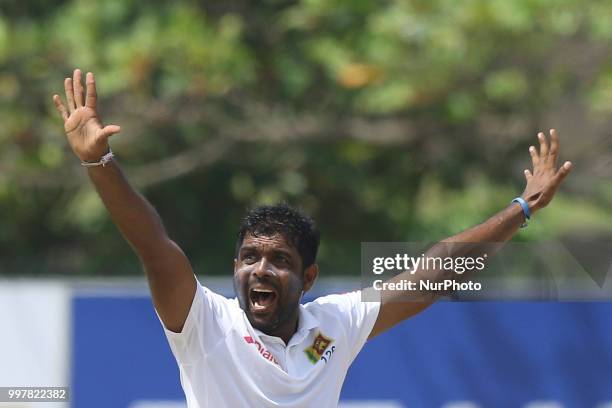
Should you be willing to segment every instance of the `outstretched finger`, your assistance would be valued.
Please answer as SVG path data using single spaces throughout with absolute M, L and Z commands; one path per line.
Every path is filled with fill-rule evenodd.
M 525 177 L 527 182 L 529 182 L 532 177 L 532 174 L 530 170 L 526 169 L 525 168 L 524 173 Z
M 550 129 L 551 142 L 550 146 L 550 150 L 549 154 L 553 164 L 553 166 L 557 158 L 559 147 L 559 140 L 558 135 L 555 129 Z
M 120 126 L 116 125 L 108 125 L 98 131 L 98 136 L 102 138 L 107 139 L 121 130 Z
M 539 163 L 539 159 L 536 148 L 534 146 L 530 146 L 529 148 L 529 152 L 531 156 L 532 160 L 533 167 L 535 168 L 535 166 Z
M 90 108 L 95 109 L 97 100 L 97 95 L 94 76 L 90 71 L 86 75 L 86 87 L 87 91 L 86 98 L 86 106 Z
M 564 179 L 571 171 L 572 167 L 572 163 L 568 161 L 566 161 L 559 169 L 555 175 L 555 184 L 559 185 Z
M 541 159 L 545 159 L 547 157 L 549 149 L 548 142 L 543 132 L 539 132 L 538 135 L 538 139 L 540 143 L 540 157 Z
M 53 96 L 53 99 L 54 103 L 64 122 L 67 121 L 69 116 L 67 110 L 62 101 L 60 97 L 57 94 Z
M 74 95 L 75 99 L 75 103 L 77 108 L 84 106 L 84 99 L 83 95 L 84 93 L 82 83 L 82 77 L 80 69 L 75 69 L 73 76 Z
M 74 112 L 75 108 L 74 95 L 72 79 L 70 78 L 66 78 L 64 82 L 66 96 L 67 102 L 68 110 L 70 113 Z

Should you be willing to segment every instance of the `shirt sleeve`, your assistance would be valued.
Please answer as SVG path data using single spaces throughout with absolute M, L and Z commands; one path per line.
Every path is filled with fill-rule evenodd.
M 233 324 L 236 313 L 236 306 L 228 299 L 213 292 L 196 281 L 196 291 L 184 325 L 181 332 L 173 332 L 162 325 L 172 351 L 179 364 L 192 364 L 200 358 L 205 356 L 217 343 L 223 340 Z
M 317 301 L 323 305 L 333 306 L 339 312 L 339 316 L 345 327 L 347 338 L 347 342 L 350 348 L 350 361 L 352 362 L 364 345 L 368 338 L 373 328 L 378 316 L 380 308 L 380 293 L 375 291 L 367 296 L 368 301 L 364 301 L 365 296 L 360 290 L 343 294 L 331 295 L 317 299 Z

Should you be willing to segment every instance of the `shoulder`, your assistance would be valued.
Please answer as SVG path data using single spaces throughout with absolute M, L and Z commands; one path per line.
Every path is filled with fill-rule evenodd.
M 242 309 L 240 307 L 237 298 L 229 298 L 217 293 L 205 286 L 198 283 L 198 287 L 196 296 L 200 296 L 201 307 L 212 310 L 217 313 L 226 313 L 230 314 L 241 313 Z
M 304 305 L 307 310 L 319 317 L 332 317 L 339 318 L 343 316 L 350 316 L 352 310 L 360 300 L 360 291 L 354 291 L 341 294 L 332 294 L 320 297 Z
M 198 282 L 193 302 L 186 322 L 187 328 L 196 328 L 199 330 L 204 330 L 204 333 L 208 335 L 212 333 L 218 335 L 226 333 L 236 319 L 241 316 L 242 310 L 238 303 L 237 299 L 230 299 L 213 291 L 207 287 L 202 285 Z
M 319 320 L 321 326 L 332 332 L 338 333 L 342 331 L 350 350 L 351 362 L 366 341 L 371 332 L 377 318 L 380 307 L 380 301 L 377 302 L 375 296 L 370 297 L 367 291 L 360 290 L 341 294 L 335 294 L 321 297 L 303 306 Z
M 364 319 L 368 319 L 371 316 L 377 317 L 380 307 L 380 297 L 378 293 L 372 293 L 366 289 L 353 291 L 341 294 L 333 294 L 320 297 L 313 301 L 305 305 L 311 313 L 320 315 L 322 317 L 334 317 L 350 325 L 358 325 L 362 323 Z
M 354 291 L 348 292 L 340 294 L 332 294 L 320 297 L 309 303 L 311 305 L 314 307 L 331 308 L 340 308 L 345 307 L 349 305 L 354 302 L 355 298 L 359 298 L 361 293 L 358 289 Z

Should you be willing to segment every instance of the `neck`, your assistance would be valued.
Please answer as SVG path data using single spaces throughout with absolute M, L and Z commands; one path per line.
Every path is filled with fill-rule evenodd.
M 261 331 L 268 335 L 281 338 L 287 346 L 292 336 L 297 332 L 299 320 L 299 308 L 296 308 L 296 312 L 289 318 L 279 326 L 272 330 L 266 331 Z

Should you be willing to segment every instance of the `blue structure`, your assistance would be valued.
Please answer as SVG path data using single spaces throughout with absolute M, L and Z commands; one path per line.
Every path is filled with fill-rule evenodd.
M 450 402 L 469 401 L 481 407 L 519 407 L 535 401 L 555 402 L 565 407 L 593 407 L 612 402 L 612 303 L 487 303 L 440 303 L 368 343 L 350 369 L 342 394 L 342 401 L 387 400 L 408 407 L 439 407 Z M 76 295 L 73 300 L 72 377 L 72 407 L 80 408 L 136 407 L 136 401 L 184 401 L 177 368 L 150 300 L 144 296 L 86 296 Z

